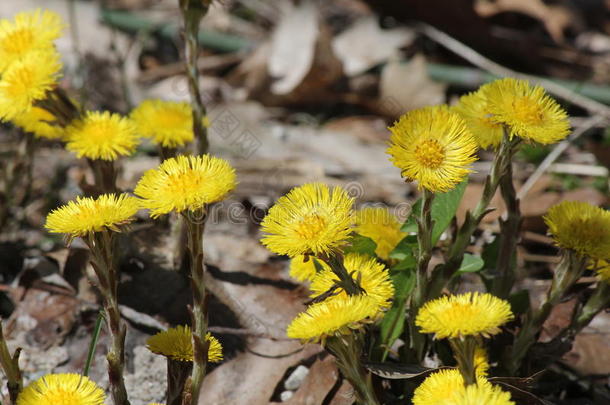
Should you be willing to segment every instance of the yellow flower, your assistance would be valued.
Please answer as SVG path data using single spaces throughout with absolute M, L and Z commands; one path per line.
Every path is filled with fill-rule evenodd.
M 490 366 L 488 360 L 488 355 L 486 349 L 482 347 L 476 346 L 474 354 L 474 358 L 475 372 L 477 376 L 485 377 L 488 375 L 488 371 Z
M 103 390 L 94 382 L 87 377 L 77 374 L 49 374 L 38 379 L 23 390 L 19 395 L 17 401 L 17 405 L 102 405 L 105 400 L 105 395 Z
M 301 255 L 302 256 L 297 256 L 291 259 L 290 263 L 289 272 L 290 276 L 300 281 L 311 281 L 315 277 L 317 273 L 316 264 L 323 269 L 329 268 L 326 263 L 311 256 L 305 262 L 305 256 Z
M 462 181 L 470 173 L 469 165 L 476 160 L 475 154 L 477 147 L 476 142 L 467 127 L 463 119 L 456 113 L 452 112 L 445 106 L 434 106 L 412 111 L 400 117 L 399 121 L 389 128 L 392 133 L 387 153 L 391 155 L 390 159 L 401 171 L 403 176 L 409 181 L 417 180 L 420 188 L 424 188 L 434 192 L 446 192 Z
M 37 9 L 37 10 L 19 13 L 14 17 L 14 21 L 6 20 L 0 20 L 0 74 L 11 64 L 19 60 L 32 51 L 53 49 L 53 41 L 61 36 L 64 25 L 59 15 L 51 11 Z
M 493 120 L 485 93 L 490 84 L 483 86 L 477 91 L 461 97 L 458 104 L 453 107 L 453 110 L 459 114 L 464 120 L 471 133 L 473 134 L 477 143 L 480 148 L 497 147 L 501 143 L 503 136 L 503 125 Z
M 48 91 L 52 90 L 56 85 L 62 65 L 58 53 L 53 50 L 30 52 L 21 59 L 11 64 L 4 72 L 0 81 L 0 119 L 9 120 L 30 110 L 36 101 L 44 99 Z
M 84 117 L 76 120 L 66 128 L 66 148 L 76 154 L 79 158 L 84 157 L 95 160 L 98 159 L 109 161 L 115 160 L 120 156 L 127 156 L 132 154 L 135 150 L 138 144 L 138 139 L 134 125 L 130 120 L 115 113 L 88 111 Z
M 491 384 L 484 377 L 477 377 L 477 383 L 467 386 L 464 385 L 463 377 L 457 369 L 446 369 L 434 373 L 430 375 L 416 388 L 412 401 L 413 405 L 515 405 L 510 399 L 510 394 Z
M 191 106 L 185 102 L 178 102 L 158 100 L 145 100 L 138 107 L 134 109 L 130 115 L 137 127 L 139 134 L 145 137 L 151 138 L 154 143 L 169 148 L 176 148 L 184 145 L 194 139 L 192 113 Z
M 53 139 L 60 139 L 64 136 L 64 131 L 62 127 L 58 125 L 55 116 L 48 111 L 42 108 L 34 106 L 28 111 L 18 115 L 12 121 L 16 126 L 21 127 L 24 131 L 29 132 L 40 138 Z
M 570 124 L 567 114 L 555 100 L 548 96 L 542 86 L 531 86 L 528 81 L 506 78 L 491 83 L 486 87 L 485 92 L 489 105 L 489 110 L 493 115 L 493 119 L 497 122 L 507 125 L 510 131 L 511 136 L 516 136 L 543 144 L 549 144 L 557 142 L 567 136 L 570 131 Z
M 193 362 L 192 332 L 190 326 L 178 326 L 158 333 L 152 336 L 147 339 L 147 348 L 152 352 L 169 358 L 173 360 L 189 362 Z M 220 362 L 223 358 L 222 351 L 222 347 L 219 341 L 209 333 L 206 333 L 206 340 L 209 341 L 208 358 L 208 362 Z
M 186 210 L 195 211 L 207 205 L 224 199 L 228 193 L 236 187 L 236 172 L 226 160 L 208 155 L 202 156 L 180 156 L 166 160 L 155 169 L 147 170 L 136 186 L 134 193 L 143 198 L 143 207 L 151 210 L 151 216 L 154 218 L 172 211 L 181 212 Z
M 607 260 L 596 260 L 591 262 L 588 268 L 595 271 L 601 280 L 610 283 L 610 262 Z
M 97 199 L 86 197 L 79 197 L 74 201 L 70 201 L 68 204 L 54 210 L 47 216 L 45 228 L 54 233 L 64 233 L 74 237 L 83 236 L 92 232 L 97 232 L 107 229 L 114 231 L 119 231 L 119 226 L 124 225 L 132 221 L 133 217 L 140 207 L 140 203 L 138 199 L 125 194 L 118 195 L 110 194 L 100 195 Z
M 391 305 L 390 301 L 394 295 L 394 288 L 390 278 L 389 273 L 383 264 L 378 263 L 375 258 L 365 255 L 350 253 L 345 256 L 343 265 L 347 271 L 360 285 L 367 295 L 377 303 L 380 309 L 386 309 Z M 313 298 L 322 294 L 330 290 L 339 279 L 336 275 L 330 268 L 326 268 L 315 276 L 310 286 L 312 292 L 311 297 Z M 342 289 L 338 289 L 333 292 L 339 293 L 326 299 L 332 300 L 341 298 L 347 296 L 346 292 Z
M 464 390 L 443 405 L 475 405 L 479 404 L 490 405 L 516 405 L 511 399 L 511 394 L 502 390 L 500 387 L 488 383 L 482 384 L 480 383 L 467 386 Z
M 375 252 L 378 257 L 384 260 L 388 260 L 390 253 L 396 246 L 407 234 L 400 230 L 401 226 L 397 219 L 387 208 L 373 207 L 368 207 L 357 211 L 355 215 L 355 231 L 359 234 L 373 240 L 377 246 Z
M 447 401 L 451 400 L 458 393 L 464 390 L 464 381 L 462 376 L 457 369 L 444 369 L 430 375 L 415 389 L 413 399 L 413 405 L 445 405 Z
M 353 200 L 344 189 L 336 187 L 331 190 L 327 185 L 319 183 L 310 183 L 295 188 L 276 202 L 261 223 L 262 231 L 267 234 L 260 240 L 267 248 L 276 253 L 293 257 L 305 254 L 327 254 L 338 251 L 346 242 L 350 235 L 353 221 L 353 214 L 352 210 Z
M 570 201 L 565 201 L 551 207 L 544 219 L 556 244 L 563 249 L 571 249 L 581 255 L 587 255 L 594 259 L 606 259 L 610 257 L 610 212 L 603 209 L 584 202 Z
M 448 338 L 457 338 L 469 335 L 480 335 L 486 337 L 500 332 L 500 326 L 514 318 L 509 303 L 490 294 L 470 293 L 442 297 L 428 302 L 420 309 L 416 319 L 416 323 L 422 333 L 434 333 L 436 339 Z
M 373 299 L 366 295 L 356 295 L 354 296 L 344 296 L 336 299 L 324 301 L 310 305 L 305 312 L 299 314 L 291 323 L 287 329 L 287 335 L 289 338 L 300 339 L 303 341 L 324 342 L 326 337 L 341 334 L 349 334 L 352 330 L 361 328 L 366 324 L 375 320 L 380 310 L 378 303 Z

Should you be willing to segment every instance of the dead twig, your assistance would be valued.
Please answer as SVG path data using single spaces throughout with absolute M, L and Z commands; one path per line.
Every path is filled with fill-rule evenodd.
M 472 64 L 499 76 L 508 77 L 513 77 L 530 81 L 535 84 L 539 84 L 546 88 L 550 93 L 584 109 L 593 114 L 602 115 L 603 117 L 610 118 L 610 107 L 589 98 L 576 93 L 569 89 L 550 80 L 518 72 L 503 66 L 487 58 L 466 45 L 434 27 L 427 24 L 421 23 L 419 29 L 426 36 L 467 60 Z
M 577 128 L 569 137 L 557 144 L 549 154 L 545 158 L 533 173 L 522 186 L 517 193 L 517 199 L 523 199 L 545 172 L 559 157 L 567 148 L 570 144 L 590 128 L 594 127 L 605 120 L 605 117 L 597 115 L 589 118 L 587 123 Z

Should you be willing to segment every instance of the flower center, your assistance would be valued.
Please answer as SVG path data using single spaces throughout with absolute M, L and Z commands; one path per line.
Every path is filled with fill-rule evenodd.
M 521 97 L 516 100 L 513 104 L 514 112 L 515 116 L 520 120 L 526 123 L 531 124 L 538 124 L 542 122 L 543 116 L 542 112 L 538 104 L 526 97 Z
M 434 140 L 425 140 L 415 147 L 415 155 L 418 162 L 423 166 L 430 169 L 435 169 L 439 167 L 443 162 L 445 157 L 445 153 L 444 148 L 440 145 L 438 141 Z
M 80 405 L 84 403 L 84 398 L 80 395 L 74 392 L 68 391 L 62 389 L 56 388 L 55 390 L 47 392 L 43 396 L 44 404 L 65 405 Z
M 317 237 L 326 227 L 327 223 L 326 219 L 317 214 L 311 214 L 306 216 L 297 224 L 295 232 L 302 238 L 305 239 L 313 239 Z
M 91 123 L 84 129 L 85 136 L 89 139 L 92 144 L 109 144 L 115 140 L 115 136 L 120 130 L 110 123 L 101 121 L 103 122 Z

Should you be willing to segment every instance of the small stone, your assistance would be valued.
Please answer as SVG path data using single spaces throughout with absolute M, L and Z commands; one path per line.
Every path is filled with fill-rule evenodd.
M 286 390 L 294 390 L 298 389 L 308 374 L 309 373 L 309 369 L 303 365 L 299 365 L 284 382 L 284 386 Z
M 284 402 L 291 398 L 294 394 L 294 392 L 292 391 L 284 391 L 280 394 L 280 398 L 281 402 Z

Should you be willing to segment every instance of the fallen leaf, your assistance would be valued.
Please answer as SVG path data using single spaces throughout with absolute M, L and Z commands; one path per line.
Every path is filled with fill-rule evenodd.
M 446 84 L 439 83 L 430 79 L 427 72 L 427 64 L 424 55 L 416 55 L 409 62 L 405 63 L 395 60 L 388 63 L 383 69 L 381 73 L 379 96 L 380 107 L 384 114 L 393 117 L 398 117 L 407 111 L 431 105 L 441 104 L 445 102 L 445 96 Z
M 359 20 L 332 40 L 332 45 L 335 55 L 342 61 L 345 74 L 350 77 L 363 73 L 371 68 L 388 60 L 393 56 L 397 55 L 399 48 L 409 45 L 415 37 L 413 31 L 407 28 L 381 29 L 376 16 L 369 16 Z
M 477 0 L 474 5 L 475 10 L 481 17 L 490 17 L 503 12 L 516 12 L 524 14 L 539 20 L 543 23 L 550 36 L 557 42 L 560 43 L 564 41 L 564 30 L 572 25 L 575 17 L 571 11 L 565 7 L 558 5 L 547 5 L 541 0 L 497 0 L 493 1 L 487 0 Z
M 315 53 L 315 47 L 319 32 L 318 19 L 318 11 L 313 2 L 303 1 L 298 7 L 291 6 L 289 2 L 283 2 L 284 11 L 282 17 L 273 34 L 271 42 L 271 51 L 269 56 L 268 67 L 269 74 L 277 80 L 271 85 L 271 90 L 274 94 L 283 95 L 288 94 L 300 84 L 312 67 Z
M 336 383 L 339 376 L 339 372 L 335 364 L 335 358 L 332 356 L 327 356 L 325 359 L 316 361 L 312 366 L 306 378 L 298 389 L 290 399 L 281 403 L 288 405 L 313 405 L 322 404 L 324 399 Z

